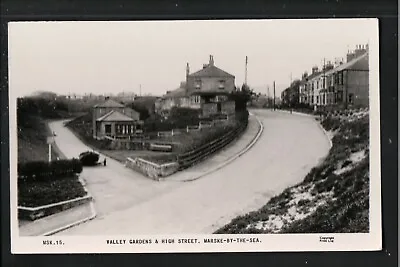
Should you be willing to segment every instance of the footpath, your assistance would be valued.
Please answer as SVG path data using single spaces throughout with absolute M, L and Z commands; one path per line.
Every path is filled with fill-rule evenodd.
M 187 169 L 174 174 L 159 181 L 155 181 L 148 178 L 139 178 L 136 176 L 142 176 L 127 168 L 123 167 L 123 164 L 116 161 L 114 168 L 112 163 L 107 167 L 115 170 L 125 169 L 121 175 L 130 179 L 135 188 L 141 188 L 139 196 L 132 199 L 132 194 L 123 196 L 126 191 L 121 191 L 114 185 L 108 187 L 116 191 L 107 193 L 107 189 L 103 187 L 107 184 L 102 182 L 101 188 L 93 184 L 89 184 L 89 191 L 94 196 L 94 201 L 71 209 L 42 218 L 32 222 L 28 221 L 19 221 L 19 232 L 20 236 L 29 236 L 52 235 L 61 232 L 99 217 L 99 210 L 101 217 L 107 216 L 109 210 L 116 210 L 116 206 L 122 208 L 120 201 L 127 202 L 130 206 L 136 202 L 139 203 L 147 199 L 151 199 L 154 194 L 158 196 L 162 191 L 172 189 L 182 183 L 196 180 L 220 169 L 227 165 L 248 151 L 256 142 L 261 135 L 263 128 L 262 124 L 255 115 L 249 117 L 249 122 L 247 128 L 238 139 L 233 141 L 223 149 L 196 165 Z M 85 169 L 81 175 L 85 180 L 94 175 L 98 181 L 100 176 L 93 172 L 105 172 L 110 170 Z M 64 151 L 64 144 L 60 143 L 60 150 L 67 155 L 73 154 L 73 151 Z M 108 183 L 115 181 L 111 175 L 107 175 L 107 180 L 111 179 Z M 119 198 L 113 205 L 112 200 L 116 200 L 115 196 L 118 192 Z M 124 183 L 123 187 L 130 188 L 130 183 Z M 115 162 L 109 159 L 110 163 Z M 61 129 L 58 130 L 61 134 Z M 70 149 L 70 146 L 66 148 Z

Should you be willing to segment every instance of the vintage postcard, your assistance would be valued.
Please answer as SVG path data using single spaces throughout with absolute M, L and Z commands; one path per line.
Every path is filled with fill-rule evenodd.
M 378 19 L 298 19 L 294 20 L 231 20 L 197 21 L 9 22 L 9 60 L 11 240 L 12 253 L 111 253 L 297 251 L 345 251 L 380 250 L 382 246 L 381 209 Z

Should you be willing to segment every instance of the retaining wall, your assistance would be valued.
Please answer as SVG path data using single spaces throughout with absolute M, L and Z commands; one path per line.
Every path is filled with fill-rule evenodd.
M 173 162 L 160 165 L 140 158 L 137 158 L 133 159 L 128 157 L 125 166 L 139 172 L 152 179 L 157 180 L 162 177 L 168 176 L 174 173 L 179 170 L 179 165 L 177 162 Z

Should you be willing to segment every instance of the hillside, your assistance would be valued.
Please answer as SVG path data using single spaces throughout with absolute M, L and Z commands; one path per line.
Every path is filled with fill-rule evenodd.
M 233 219 L 229 224 L 220 229 L 216 233 L 230 234 L 235 233 L 349 233 L 369 232 L 369 116 L 367 111 L 360 110 L 356 112 L 347 112 L 331 114 L 322 120 L 321 124 L 332 137 L 332 148 L 322 164 L 312 169 L 301 183 L 287 189 L 279 195 L 274 197 L 261 209 Z
M 66 118 L 70 115 L 67 110 L 67 106 L 57 101 L 40 98 L 29 98 L 19 98 L 17 101 L 17 116 L 18 138 L 18 162 L 42 160 L 47 161 L 48 159 L 48 149 L 47 138 L 51 133 L 46 123 L 46 120 Z M 58 157 L 63 158 L 62 154 L 58 150 L 56 146 L 53 146 L 52 153 L 52 158 L 55 159 Z

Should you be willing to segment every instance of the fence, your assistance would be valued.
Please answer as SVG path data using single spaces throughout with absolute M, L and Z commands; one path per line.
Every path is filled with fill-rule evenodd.
M 219 116 L 215 116 L 215 118 L 209 121 L 200 121 L 198 125 L 189 125 L 184 129 L 173 129 L 170 131 L 161 131 L 157 132 L 157 137 L 169 137 L 181 134 L 184 132 L 188 132 L 197 131 L 203 128 L 209 128 L 216 124 L 220 125 L 224 124 L 228 122 L 230 118 L 225 114 L 219 114 Z
M 241 123 L 234 129 L 228 132 L 222 136 L 191 151 L 177 155 L 177 161 L 163 164 L 157 164 L 141 158 L 127 158 L 126 166 L 143 174 L 155 180 L 159 180 L 160 177 L 168 176 L 180 170 L 187 168 L 204 159 L 219 150 L 223 148 L 230 143 L 242 133 L 247 128 L 248 120 L 241 117 L 237 118 Z M 166 149 L 168 145 L 156 145 Z M 209 124 L 205 123 L 204 125 L 211 125 Z M 202 127 L 199 123 L 199 128 Z
M 247 122 L 246 122 L 235 129 L 209 143 L 205 144 L 198 148 L 188 152 L 178 155 L 178 161 L 180 170 L 187 168 L 204 159 L 215 152 L 221 149 L 231 142 L 236 138 L 245 130 L 247 126 Z

